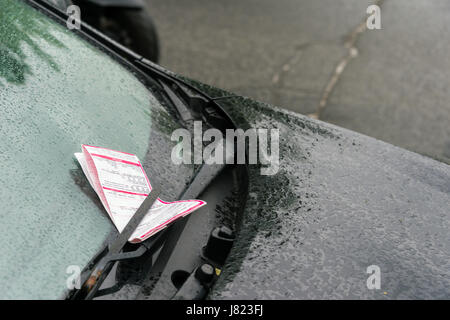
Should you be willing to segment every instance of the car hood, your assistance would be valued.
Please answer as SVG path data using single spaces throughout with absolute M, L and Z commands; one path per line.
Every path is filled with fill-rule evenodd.
M 357 133 L 243 97 L 233 97 L 218 101 L 240 127 L 275 128 L 280 129 L 280 168 L 277 174 L 263 177 L 257 167 L 250 166 L 249 196 L 238 235 L 220 278 L 210 295 L 211 299 L 407 299 L 450 298 L 450 242 L 449 233 L 450 209 L 450 166 Z M 369 289 L 367 283 L 369 277 L 368 266 L 379 266 L 381 278 L 381 289 Z M 199 88 L 215 97 L 231 95 L 227 92 L 193 82 Z

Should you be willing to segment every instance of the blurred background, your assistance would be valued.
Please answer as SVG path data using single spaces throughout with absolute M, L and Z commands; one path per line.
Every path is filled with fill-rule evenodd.
M 422 154 L 450 164 L 450 51 L 449 30 L 450 2 L 445 0 L 388 0 L 382 1 L 344 0 L 146 0 L 147 8 L 154 20 L 160 39 L 160 64 L 177 73 L 221 88 L 347 128 Z M 381 30 L 366 30 L 367 6 L 378 3 L 381 8 Z

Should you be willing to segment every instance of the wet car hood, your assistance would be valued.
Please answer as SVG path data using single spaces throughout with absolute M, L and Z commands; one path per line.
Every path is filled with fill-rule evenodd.
M 241 127 L 276 128 L 280 129 L 280 170 L 274 176 L 262 176 L 258 168 L 250 166 L 250 175 L 248 200 L 237 239 L 221 275 L 209 298 L 214 299 L 371 299 L 450 298 L 450 209 L 450 166 L 357 133 L 242 97 L 223 99 L 220 104 Z M 366 283 L 369 276 L 366 269 L 372 265 L 379 266 L 381 273 L 381 289 L 369 290 Z M 213 96 L 230 95 L 223 91 L 193 82 L 201 89 Z

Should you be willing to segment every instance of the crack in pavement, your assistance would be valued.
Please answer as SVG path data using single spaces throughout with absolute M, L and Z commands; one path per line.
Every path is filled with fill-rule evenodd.
M 344 47 L 348 49 L 347 53 L 338 63 L 323 92 L 320 100 L 315 112 L 307 115 L 308 116 L 315 119 L 320 119 L 321 112 L 327 107 L 329 98 L 340 78 L 346 67 L 350 61 L 358 56 L 358 50 L 356 46 L 356 42 L 361 35 L 363 33 L 367 30 L 366 17 L 361 23 L 354 28 L 346 38 L 348 39 L 344 43 Z M 379 6 L 380 8 L 384 1 L 385 0 L 377 0 L 374 4 Z
M 294 65 L 298 60 L 302 54 L 303 53 L 303 49 L 307 48 L 309 45 L 308 41 L 295 47 L 295 51 L 290 58 L 288 58 L 286 63 L 283 64 L 279 71 L 274 74 L 272 78 L 272 83 L 275 85 L 281 85 L 281 81 L 280 80 L 283 74 L 287 72 L 291 69 L 291 65 Z
M 279 71 L 275 73 L 272 77 L 272 83 L 275 88 L 279 89 L 283 87 L 284 79 L 284 75 L 291 70 L 292 66 L 296 64 L 299 60 L 303 53 L 304 49 L 305 49 L 311 44 L 308 42 L 306 42 L 296 46 L 294 49 L 295 50 L 291 57 L 289 57 L 286 61 L 281 67 Z M 281 100 L 280 93 L 276 90 L 271 94 L 274 100 L 274 104 L 278 105 Z

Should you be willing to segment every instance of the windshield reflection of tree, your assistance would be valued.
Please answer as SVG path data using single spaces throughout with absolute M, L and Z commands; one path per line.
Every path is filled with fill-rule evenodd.
M 50 55 L 41 48 L 37 39 L 43 39 L 48 43 L 57 47 L 64 47 L 64 45 L 48 31 L 54 26 L 37 12 L 30 8 L 25 4 L 15 0 L 0 0 L 0 77 L 11 83 L 18 84 L 24 83 L 26 75 L 32 75 L 30 67 L 26 61 L 26 55 L 22 49 L 25 44 L 34 52 L 35 56 L 50 66 L 54 70 L 59 71 L 59 68 Z

